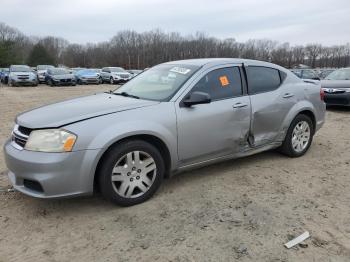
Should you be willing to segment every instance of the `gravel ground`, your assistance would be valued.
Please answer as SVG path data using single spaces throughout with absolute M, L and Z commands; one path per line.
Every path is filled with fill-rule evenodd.
M 133 207 L 121 208 L 108 203 L 99 196 L 58 200 L 41 200 L 28 197 L 17 192 L 0 193 L 0 261 L 190 261 L 350 261 L 350 141 L 349 137 L 350 123 L 350 110 L 342 109 L 327 110 L 327 122 L 314 139 L 313 145 L 305 156 L 297 159 L 291 159 L 272 151 L 241 159 L 221 163 L 178 175 L 165 181 L 159 191 L 149 202 Z M 4 143 L 9 136 L 16 114 L 37 106 L 73 97 L 109 90 L 110 85 L 53 88 L 44 86 L 23 88 L 0 87 L 0 144 Z M 306 231 L 310 232 L 311 238 L 306 241 L 307 246 L 287 250 L 283 245 L 289 239 Z M 8 183 L 3 155 L 0 154 L 0 187 L 7 187 Z

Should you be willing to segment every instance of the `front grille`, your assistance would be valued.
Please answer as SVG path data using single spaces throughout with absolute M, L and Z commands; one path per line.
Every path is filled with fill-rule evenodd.
M 29 79 L 29 75 L 18 75 L 18 77 L 17 75 L 18 79 L 23 80 L 28 80 Z
M 32 129 L 21 126 L 18 126 L 18 131 L 19 131 L 23 134 L 27 136 L 29 136 L 32 130 Z
M 24 148 L 30 134 L 31 130 L 32 129 L 27 128 L 22 126 L 16 125 L 12 133 L 12 139 L 11 137 L 12 142 L 13 142 L 18 146 L 23 149 Z

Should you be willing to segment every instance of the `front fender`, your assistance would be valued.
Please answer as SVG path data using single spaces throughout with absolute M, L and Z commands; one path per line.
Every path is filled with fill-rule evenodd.
M 113 144 L 125 138 L 138 135 L 151 135 L 161 140 L 168 148 L 170 155 L 172 168 L 176 168 L 178 160 L 177 153 L 177 143 L 176 116 L 174 110 L 173 105 L 164 103 L 156 106 L 145 107 L 128 111 L 120 112 L 114 114 L 102 116 L 79 122 L 63 127 L 79 136 L 74 146 L 74 150 L 92 150 L 99 149 L 100 153 L 98 157 L 101 157 L 104 152 Z

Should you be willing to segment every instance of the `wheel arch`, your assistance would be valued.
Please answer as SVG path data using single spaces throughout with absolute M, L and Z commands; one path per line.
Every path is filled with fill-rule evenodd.
M 295 104 L 289 112 L 285 118 L 282 126 L 282 130 L 281 135 L 278 140 L 283 141 L 292 122 L 295 118 L 298 115 L 303 114 L 311 118 L 313 125 L 313 130 L 315 134 L 317 121 L 315 112 L 311 103 L 307 101 L 303 101 L 303 102 Z
M 165 167 L 165 176 L 166 178 L 170 177 L 172 161 L 171 160 L 171 154 L 168 147 L 164 141 L 158 137 L 152 134 L 135 134 L 137 135 L 132 135 L 125 137 L 122 138 L 116 141 L 115 141 L 106 148 L 102 153 L 97 162 L 96 168 L 95 169 L 93 183 L 94 191 L 99 188 L 98 185 L 98 171 L 103 161 L 105 155 L 116 145 L 129 140 L 142 140 L 151 144 L 157 148 L 162 156 L 164 161 Z

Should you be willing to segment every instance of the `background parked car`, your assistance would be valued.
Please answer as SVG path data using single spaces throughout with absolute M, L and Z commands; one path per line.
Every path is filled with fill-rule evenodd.
M 53 68 L 55 67 L 52 65 L 37 65 L 36 70 L 38 78 L 38 82 L 41 83 L 45 83 L 45 75 L 48 69 Z
M 53 86 L 71 85 L 74 86 L 76 85 L 75 77 L 74 74 L 70 73 L 67 69 L 63 68 L 51 68 L 47 70 L 47 72 L 45 76 L 45 80 L 48 85 Z
M 11 86 L 17 86 L 26 85 L 37 86 L 38 84 L 37 76 L 36 74 L 29 66 L 25 65 L 11 65 L 10 67 L 8 79 L 8 84 Z
M 335 71 L 329 74 L 325 79 L 321 81 L 321 85 L 325 93 L 325 101 L 327 105 L 331 105 L 350 106 L 350 68 L 344 68 Z
M 79 84 L 99 84 L 101 83 L 101 79 L 99 74 L 93 69 L 85 69 L 75 72 L 76 83 Z
M 102 68 L 101 74 L 103 83 L 104 82 L 107 82 L 111 84 L 126 82 L 132 78 L 131 74 L 129 73 L 124 69 L 120 67 L 104 67 L 106 68 Z
M 325 79 L 328 75 L 336 70 L 337 69 L 323 69 L 319 70 L 321 71 L 319 74 L 320 79 Z
M 90 68 L 93 70 L 97 73 L 100 79 L 100 83 L 102 83 L 102 78 L 101 73 L 102 69 L 96 68 Z
M 4 84 L 7 84 L 8 82 L 9 68 L 2 68 L 0 72 L 0 82 Z
M 131 75 L 131 77 L 134 77 L 142 72 L 144 70 L 129 69 L 131 70 L 127 70 L 127 73 L 128 71 Z
M 316 71 L 312 69 L 292 69 L 291 71 L 297 76 L 302 79 L 315 80 L 320 80 L 320 78 Z

